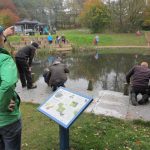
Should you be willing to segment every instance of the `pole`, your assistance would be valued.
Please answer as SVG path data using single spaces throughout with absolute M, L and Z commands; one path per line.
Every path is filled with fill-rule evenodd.
M 93 89 L 93 84 L 92 80 L 93 79 L 89 80 L 89 82 L 87 90 L 88 90 L 92 91 Z
M 69 129 L 67 129 L 59 125 L 59 129 L 60 143 L 60 150 L 69 150 Z

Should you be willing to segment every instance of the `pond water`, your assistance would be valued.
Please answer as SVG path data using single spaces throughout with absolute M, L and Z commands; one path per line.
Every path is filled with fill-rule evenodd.
M 66 85 L 67 88 L 81 89 L 87 89 L 89 81 L 90 80 L 92 80 L 93 84 L 93 91 L 97 92 L 101 90 L 109 90 L 114 91 L 123 92 L 123 88 L 125 81 L 125 76 L 129 69 L 136 64 L 140 64 L 142 61 L 146 61 L 150 62 L 150 57 L 146 55 L 126 54 L 99 54 L 99 57 L 97 58 L 94 53 L 79 53 L 81 54 L 76 54 L 66 55 L 63 60 L 64 63 L 68 65 L 70 72 L 68 75 L 68 79 L 65 85 Z M 37 65 L 33 65 L 33 71 L 36 75 L 35 78 L 37 81 L 40 80 L 44 82 L 42 74 L 45 67 L 49 66 L 48 59 L 48 55 L 46 58 L 42 58 L 41 60 L 41 64 Z

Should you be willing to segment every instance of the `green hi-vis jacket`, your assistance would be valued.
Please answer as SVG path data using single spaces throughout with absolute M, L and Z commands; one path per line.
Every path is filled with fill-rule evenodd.
M 20 100 L 16 92 L 15 93 L 15 88 L 17 80 L 18 80 L 17 69 L 16 65 L 13 59 L 5 49 L 1 48 L 0 49 L 0 127 L 3 127 L 12 123 L 13 123 L 19 119 L 20 119 L 20 113 L 19 108 Z M 12 113 L 8 108 L 9 104 L 11 100 L 14 100 L 15 102 L 15 107 Z

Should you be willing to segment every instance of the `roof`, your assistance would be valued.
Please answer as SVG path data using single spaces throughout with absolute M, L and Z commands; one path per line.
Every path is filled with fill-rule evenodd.
M 31 21 L 27 19 L 23 19 L 23 20 L 15 23 L 15 25 L 19 25 L 30 24 L 37 25 L 35 24 L 40 25 L 47 25 L 44 23 L 42 23 L 36 20 L 33 20 Z

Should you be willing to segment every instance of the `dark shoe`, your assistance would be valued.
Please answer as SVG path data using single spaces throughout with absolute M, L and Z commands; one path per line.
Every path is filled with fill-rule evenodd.
M 145 94 L 144 94 L 142 98 L 138 103 L 140 105 L 147 104 L 148 102 L 149 95 Z
M 37 88 L 37 85 L 32 85 L 31 87 L 27 87 L 27 89 L 32 89 Z
M 53 93 L 54 92 L 57 90 L 57 86 L 53 86 L 52 89 Z
M 22 85 L 22 88 L 26 88 L 26 85 Z
M 136 97 L 136 94 L 135 93 L 131 93 L 131 101 L 132 105 L 137 106 L 138 104 Z
M 148 103 L 148 101 L 145 101 L 141 100 L 137 103 L 140 105 L 143 105 Z

